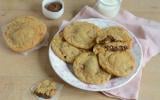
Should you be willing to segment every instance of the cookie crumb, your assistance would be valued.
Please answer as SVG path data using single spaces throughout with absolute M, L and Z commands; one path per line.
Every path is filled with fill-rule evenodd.
M 53 81 L 47 80 L 45 80 L 43 81 L 37 85 L 37 86 L 34 91 L 34 95 L 35 94 L 40 97 L 42 97 L 46 99 L 51 98 L 54 94 L 55 96 L 56 90 L 56 83 Z

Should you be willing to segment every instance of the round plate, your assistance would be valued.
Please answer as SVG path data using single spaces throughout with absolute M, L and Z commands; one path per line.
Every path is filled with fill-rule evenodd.
M 112 79 L 108 82 L 99 85 L 87 84 L 81 81 L 75 76 L 70 68 L 72 65 L 67 64 L 67 63 L 62 60 L 52 51 L 51 46 L 49 48 L 49 57 L 51 65 L 54 70 L 58 75 L 60 77 L 66 82 L 71 85 L 78 88 L 85 90 L 92 91 L 105 91 L 117 88 L 122 86 L 129 82 L 130 80 L 134 78 L 134 76 L 138 73 L 141 68 L 142 56 L 142 49 L 140 44 L 136 38 L 133 34 L 132 32 L 128 31 L 131 34 L 128 34 L 132 37 L 133 41 L 133 46 L 132 51 L 135 58 L 136 64 L 136 66 L 134 70 L 129 76 L 125 77 L 121 77 Z M 100 27 L 101 28 L 105 28 L 111 26 L 120 26 L 126 29 L 127 30 L 124 26 L 113 21 L 105 19 L 92 18 L 90 19 L 81 19 L 76 21 L 83 21 L 94 24 Z

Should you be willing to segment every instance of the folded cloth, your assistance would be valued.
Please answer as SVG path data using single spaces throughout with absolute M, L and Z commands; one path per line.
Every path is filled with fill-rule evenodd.
M 135 16 L 129 12 L 125 10 L 122 10 L 119 14 L 114 20 L 118 22 L 123 25 L 135 35 L 139 41 L 142 47 L 143 53 L 143 66 L 145 65 L 147 61 L 148 61 L 154 56 L 160 52 L 160 45 L 158 42 L 160 39 L 160 34 L 159 36 L 160 30 L 160 24 L 156 22 L 143 19 Z M 129 100 L 130 99 L 134 100 L 138 98 L 139 88 L 142 73 L 142 69 L 130 82 L 123 86 L 109 91 L 103 91 L 102 93 L 106 95 L 106 96 L 113 97 L 125 100 Z M 77 15 L 70 21 L 73 21 L 78 19 L 93 18 L 100 18 L 104 19 L 108 18 L 102 15 L 92 8 L 88 6 L 85 6 L 85 7 L 81 9 Z

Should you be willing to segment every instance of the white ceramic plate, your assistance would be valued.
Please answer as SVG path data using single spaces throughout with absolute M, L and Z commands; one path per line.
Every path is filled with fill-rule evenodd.
M 142 51 L 141 46 L 136 38 L 133 34 L 133 33 L 129 31 L 131 38 L 132 36 L 133 42 L 133 46 L 132 51 L 134 55 L 136 62 L 136 67 L 135 69 L 129 76 L 125 77 L 121 77 L 113 79 L 112 79 L 104 84 L 96 85 L 91 84 L 87 84 L 81 81 L 73 74 L 71 69 L 69 68 L 73 65 L 70 65 L 66 63 L 62 60 L 52 51 L 51 46 L 49 48 L 49 57 L 51 65 L 54 70 L 58 75 L 61 78 L 66 82 L 71 85 L 78 88 L 85 90 L 92 91 L 104 91 L 114 89 L 122 86 L 129 82 L 130 80 L 134 78 L 134 76 L 138 73 L 141 68 L 142 56 Z M 125 27 L 113 21 L 104 19 L 90 18 L 92 19 L 81 19 L 76 21 L 83 21 L 87 22 L 92 23 L 100 27 L 101 28 L 105 28 L 111 26 L 120 26 L 125 28 L 126 29 Z

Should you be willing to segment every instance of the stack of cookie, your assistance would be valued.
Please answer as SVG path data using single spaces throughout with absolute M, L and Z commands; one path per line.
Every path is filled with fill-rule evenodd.
M 124 29 L 120 27 L 114 26 L 116 27 L 110 27 L 103 29 L 101 29 L 97 26 L 93 24 L 86 22 L 73 22 L 73 23 L 65 27 L 64 30 L 59 33 L 55 35 L 51 43 L 52 48 L 55 54 L 63 60 L 73 65 L 72 69 L 77 78 L 86 83 L 93 84 L 101 84 L 106 82 L 110 80 L 111 76 L 118 77 L 122 76 L 126 76 L 131 73 L 134 68 L 135 64 L 134 58 L 130 50 L 132 46 L 132 40 L 127 31 Z
M 130 73 L 131 73 L 134 68 L 135 64 L 135 61 L 130 49 L 132 48 L 132 40 L 128 34 L 130 34 L 126 30 L 120 27 L 110 27 L 108 28 L 102 29 L 102 34 L 96 38 L 96 43 L 98 43 L 94 46 L 93 50 L 95 54 L 98 54 L 99 62 L 99 63 L 103 69 L 104 70 L 109 73 L 116 76 L 126 76 Z

